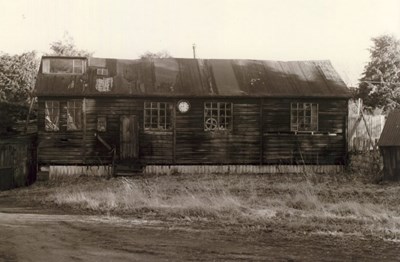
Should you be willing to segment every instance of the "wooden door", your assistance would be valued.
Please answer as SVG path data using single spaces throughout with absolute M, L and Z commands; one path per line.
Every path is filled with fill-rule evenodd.
M 139 134 L 138 121 L 136 115 L 131 115 L 129 116 L 121 116 L 120 121 L 120 159 L 123 160 L 135 159 L 138 158 L 138 140 Z

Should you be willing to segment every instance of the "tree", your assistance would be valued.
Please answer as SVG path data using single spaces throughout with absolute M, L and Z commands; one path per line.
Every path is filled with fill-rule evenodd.
M 164 50 L 156 53 L 155 53 L 148 51 L 147 51 L 139 56 L 141 57 L 139 58 L 144 59 L 149 59 L 149 60 L 153 59 L 162 58 L 172 58 L 168 51 Z
M 30 52 L 27 52 L 20 55 L 11 55 L 3 53 L 0 54 L 0 133 L 12 127 L 17 120 L 22 120 L 26 119 L 29 109 L 29 104 L 34 101 L 33 92 L 37 72 L 39 65 L 39 61 L 34 51 Z
M 0 54 L 0 102 L 15 103 L 23 105 L 29 104 L 30 100 L 33 99 L 32 92 L 34 88 L 37 71 L 39 66 L 39 62 L 34 51 L 18 55 Z
M 400 41 L 393 36 L 383 35 L 372 39 L 374 45 L 369 49 L 370 53 L 370 62 L 365 66 L 364 71 L 360 80 L 357 97 L 362 98 L 365 106 L 371 108 L 369 109 L 381 108 L 386 112 L 395 108 L 400 108 Z
M 18 55 L 11 55 L 0 52 L 0 132 L 13 126 L 16 121 L 26 119 L 30 106 L 35 107 L 33 102 L 35 102 L 33 93 L 36 77 L 40 63 L 35 51 L 31 51 Z M 65 33 L 63 39 L 50 44 L 50 48 L 51 52 L 47 55 L 74 56 L 83 56 L 88 57 L 92 55 L 89 51 L 78 49 L 75 45 L 72 37 Z
M 51 52 L 46 55 L 63 56 L 75 56 L 90 57 L 94 54 L 93 53 L 86 50 L 80 49 L 79 49 L 75 46 L 74 39 L 66 32 L 65 32 L 62 40 L 57 41 L 53 42 L 50 44 L 50 48 Z

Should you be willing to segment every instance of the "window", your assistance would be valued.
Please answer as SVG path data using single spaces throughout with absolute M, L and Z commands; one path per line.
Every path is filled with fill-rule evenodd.
M 310 131 L 310 132 L 318 130 L 318 104 L 314 103 L 291 103 L 291 131 Z
M 108 76 L 108 69 L 104 68 L 98 68 L 97 71 L 97 75 L 106 76 Z
M 42 64 L 42 73 L 47 74 L 83 74 L 85 71 L 85 60 L 83 59 L 79 59 L 57 58 L 44 58 Z
M 45 130 L 48 131 L 59 131 L 59 117 L 60 113 L 59 106 L 59 102 L 57 101 L 45 101 Z
M 232 115 L 233 107 L 232 103 L 222 102 L 204 102 L 204 131 L 226 130 L 230 130 L 232 127 Z
M 73 131 L 76 130 L 81 130 L 82 126 L 82 100 L 71 100 L 67 102 L 67 130 Z
M 106 130 L 107 124 L 106 117 L 102 116 L 103 117 L 98 117 L 97 120 L 97 131 L 101 132 L 105 132 Z
M 172 104 L 164 102 L 144 102 L 144 129 L 147 130 L 161 131 L 165 130 L 169 130 L 172 128 L 171 126 Z

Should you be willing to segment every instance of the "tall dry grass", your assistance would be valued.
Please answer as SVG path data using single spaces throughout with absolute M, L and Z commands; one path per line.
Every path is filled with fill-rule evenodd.
M 400 239 L 400 201 L 398 197 L 400 190 L 399 186 L 380 186 L 358 182 L 351 179 L 335 178 L 330 176 L 310 175 L 301 176 L 291 175 L 284 176 L 268 175 L 207 175 L 181 176 L 159 176 L 137 179 L 120 178 L 108 180 L 91 179 L 69 186 L 65 181 L 62 187 L 55 186 L 53 191 L 46 200 L 60 205 L 106 213 L 125 214 L 156 215 L 163 219 L 180 218 L 211 220 L 223 223 L 258 224 L 280 224 L 298 231 L 327 232 L 341 232 L 345 234 L 353 234 L 359 231 L 396 241 Z

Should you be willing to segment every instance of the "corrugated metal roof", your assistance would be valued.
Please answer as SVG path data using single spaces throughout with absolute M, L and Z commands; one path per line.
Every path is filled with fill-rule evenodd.
M 187 96 L 268 97 L 338 97 L 349 98 L 350 94 L 346 86 L 329 61 L 294 61 L 290 62 L 251 60 L 195 59 L 172 58 L 148 60 L 124 60 L 97 58 L 89 58 L 88 76 L 49 75 L 39 73 L 36 88 L 38 96 L 62 95 L 100 95 L 162 96 L 183 97 Z M 96 68 L 108 68 L 108 75 L 106 76 L 96 74 Z
M 378 146 L 400 146 L 400 110 L 396 110 L 389 113 L 389 114 L 382 132 L 378 143 Z

